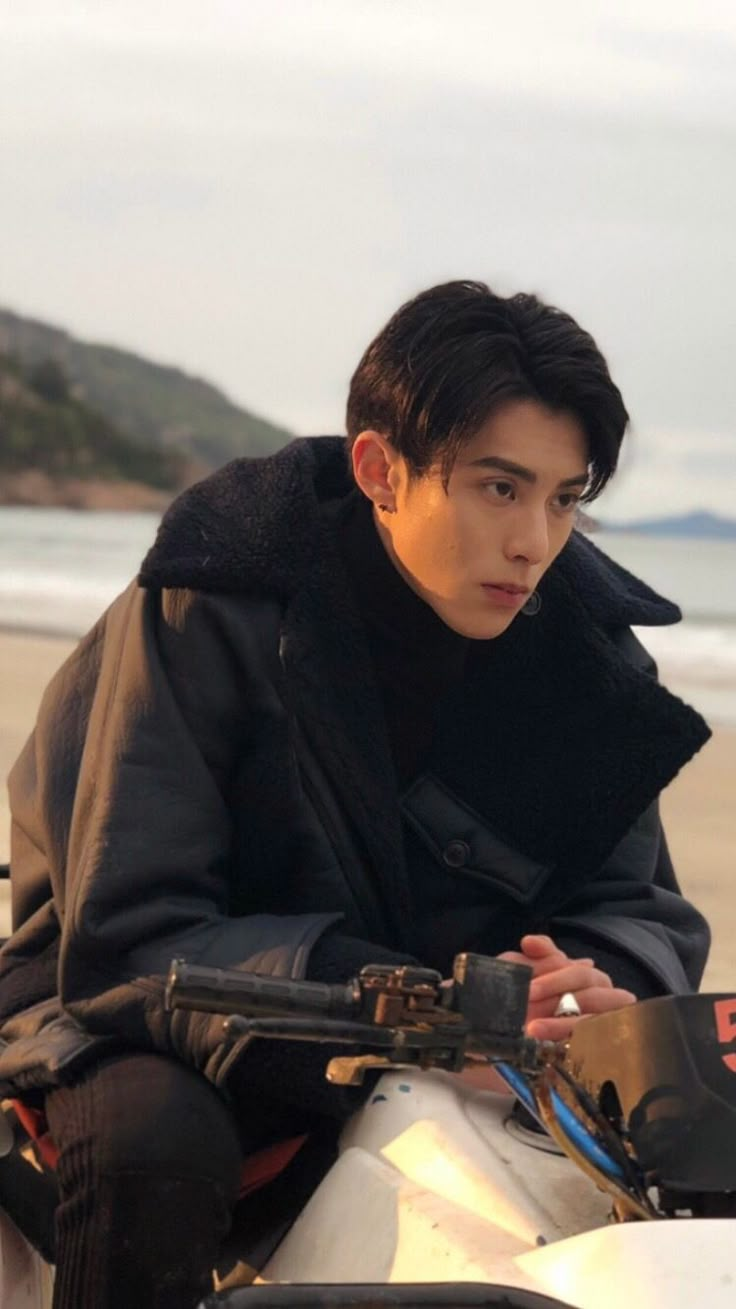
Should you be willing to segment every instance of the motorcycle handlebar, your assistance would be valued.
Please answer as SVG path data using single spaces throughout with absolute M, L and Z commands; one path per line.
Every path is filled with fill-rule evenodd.
M 635 1178 L 633 1184 L 587 1126 L 566 1104 L 548 1081 L 550 1058 L 540 1059 L 541 1044 L 524 1036 L 523 1024 L 527 1006 L 531 969 L 469 953 L 455 957 L 451 1004 L 446 1007 L 447 991 L 438 988 L 440 975 L 426 970 L 375 965 L 363 970 L 360 978 L 343 986 L 278 978 L 232 969 L 197 966 L 174 959 L 168 975 L 165 998 L 166 1009 L 180 1008 L 240 1016 L 242 1024 L 236 1035 L 313 1040 L 380 1048 L 382 1055 L 337 1061 L 355 1065 L 341 1080 L 353 1085 L 364 1068 L 409 1063 L 423 1067 L 442 1067 L 458 1071 L 468 1050 L 499 1061 L 503 1075 L 573 1159 L 636 1217 L 657 1216 Z M 369 992 L 377 1003 L 365 1003 Z
M 256 1013 L 265 1016 L 311 1015 L 326 1018 L 354 1019 L 359 1008 L 360 996 L 351 984 L 335 985 L 262 976 L 233 969 L 205 967 L 188 964 L 182 960 L 174 960 L 168 974 L 165 997 L 166 1009 L 182 1008 L 223 1014 Z

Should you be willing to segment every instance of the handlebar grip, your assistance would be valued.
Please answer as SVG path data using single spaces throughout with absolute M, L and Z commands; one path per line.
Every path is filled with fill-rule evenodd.
M 359 1005 L 359 998 L 351 985 L 333 986 L 321 983 L 270 977 L 238 970 L 191 965 L 181 960 L 173 960 L 168 975 L 165 996 L 166 1010 L 180 1008 L 227 1014 L 273 1016 L 304 1015 L 346 1018 L 355 1016 Z

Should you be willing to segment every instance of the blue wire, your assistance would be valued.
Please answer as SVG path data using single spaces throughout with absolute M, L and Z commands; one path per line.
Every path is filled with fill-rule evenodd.
M 619 1181 L 626 1183 L 623 1170 L 599 1144 L 554 1090 L 552 1090 L 552 1099 L 556 1115 L 563 1131 L 584 1156 L 607 1176 Z M 534 1095 L 526 1079 L 516 1070 L 504 1063 L 495 1063 L 493 1065 L 512 1089 L 528 1111 L 544 1126 L 539 1113 Z

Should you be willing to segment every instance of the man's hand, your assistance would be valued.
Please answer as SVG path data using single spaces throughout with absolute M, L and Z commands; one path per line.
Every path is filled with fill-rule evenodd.
M 526 1033 L 535 1039 L 560 1041 L 569 1037 L 574 1027 L 584 1016 L 616 1009 L 635 1003 L 636 997 L 629 991 L 614 987 L 610 977 L 596 967 L 593 958 L 570 959 L 548 936 L 529 935 L 522 938 L 520 951 L 509 951 L 498 955 L 500 959 L 529 966 L 533 971 L 526 1025 Z M 490 1065 L 470 1062 L 458 1076 L 465 1084 L 477 1089 L 511 1094 L 510 1088 Z M 562 996 L 567 992 L 574 993 L 582 1016 L 554 1018 L 554 1012 Z
M 570 959 L 548 936 L 529 935 L 522 938 L 520 951 L 509 951 L 498 955 L 500 959 L 531 966 L 533 970 L 526 1027 L 527 1034 L 535 1039 L 560 1041 L 568 1038 L 580 1017 L 553 1017 L 563 993 L 570 992 L 574 994 L 583 1016 L 613 1010 L 634 1003 L 637 999 L 630 991 L 614 987 L 610 977 L 595 966 L 595 962 L 592 958 Z

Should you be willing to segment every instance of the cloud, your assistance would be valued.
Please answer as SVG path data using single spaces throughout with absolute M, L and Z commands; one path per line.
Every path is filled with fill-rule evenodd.
M 470 93 L 489 90 L 514 100 L 527 97 L 608 109 L 628 116 L 643 108 L 664 108 L 670 119 L 702 112 L 727 122 L 736 98 L 727 52 L 736 39 L 736 10 L 718 0 L 701 0 L 695 20 L 689 0 L 637 0 L 636 5 L 599 0 L 518 0 L 512 10 L 477 0 L 368 0 L 250 0 L 246 6 L 235 0 L 180 0 L 174 8 L 163 0 L 121 0 L 101 6 L 80 1 L 60 7 L 55 0 L 34 0 L 4 19 L 5 51 L 22 51 L 25 60 L 42 59 L 50 71 L 65 60 L 77 65 L 91 51 L 104 63 L 110 54 L 119 66 L 127 64 L 144 102 L 159 95 L 162 86 L 145 75 L 155 65 L 169 87 L 210 66 L 226 77 L 229 69 L 277 68 L 281 95 L 295 76 L 369 75 L 379 83 L 399 77 L 404 85 L 431 85 L 438 97 L 457 86 Z M 213 102 L 197 99 L 197 114 L 210 120 Z
M 696 508 L 709 510 L 731 518 L 736 517 L 736 431 L 721 432 L 656 428 L 628 435 L 626 439 L 620 468 L 610 487 L 599 500 L 593 513 L 612 520 L 633 517 L 659 517 Z
M 527 288 L 571 311 L 601 344 L 642 435 L 631 439 L 636 458 L 617 481 L 623 504 L 697 501 L 723 507 L 735 478 L 718 444 L 704 447 L 701 432 L 729 435 L 736 411 L 736 370 L 732 369 L 736 207 L 736 4 L 714 1 L 640 0 L 516 0 L 513 6 L 478 0 L 301 0 L 104 0 L 27 0 L 4 16 L 0 58 L 0 173 L 13 181 L 3 194 L 4 300 L 13 307 L 59 322 L 89 339 L 107 339 L 211 377 L 241 402 L 300 431 L 339 430 L 348 379 L 365 345 L 400 301 L 424 286 L 455 276 L 484 277 L 502 293 Z

